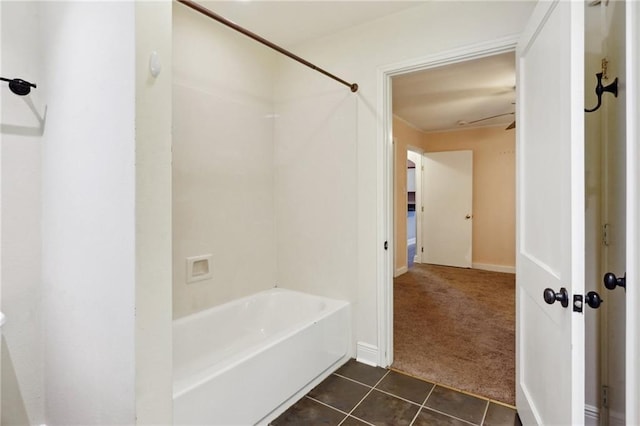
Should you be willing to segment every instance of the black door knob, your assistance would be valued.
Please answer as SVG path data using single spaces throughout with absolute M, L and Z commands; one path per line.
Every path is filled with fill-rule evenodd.
M 625 289 L 626 291 L 626 273 L 625 276 L 621 278 L 617 278 L 613 273 L 609 272 L 604 275 L 604 284 L 607 289 L 612 290 L 619 286 Z
M 546 303 L 552 304 L 556 301 L 559 301 L 563 307 L 568 307 L 569 301 L 569 297 L 566 288 L 562 287 L 559 292 L 556 293 L 555 291 L 549 288 L 546 288 L 543 293 L 543 297 Z
M 600 308 L 599 307 L 603 301 L 597 292 L 593 291 L 589 291 L 591 292 L 588 292 L 585 299 L 588 306 L 589 306 L 594 309 Z

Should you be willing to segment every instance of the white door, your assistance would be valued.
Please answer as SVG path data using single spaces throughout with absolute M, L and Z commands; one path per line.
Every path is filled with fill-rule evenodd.
M 425 153 L 423 160 L 422 191 L 423 195 L 422 240 L 423 247 L 422 258 L 423 263 L 470 268 L 472 264 L 472 176 L 473 159 L 472 151 L 451 151 L 445 152 Z
M 584 313 L 573 311 L 573 296 L 584 294 L 584 61 L 584 2 L 538 2 L 517 48 L 517 202 L 516 319 L 516 404 L 523 424 L 558 425 L 575 425 L 584 423 Z M 556 294 L 559 300 L 552 304 L 545 303 L 543 296 L 545 289 Z M 563 295 L 561 288 L 566 289 L 566 308 L 561 302 Z

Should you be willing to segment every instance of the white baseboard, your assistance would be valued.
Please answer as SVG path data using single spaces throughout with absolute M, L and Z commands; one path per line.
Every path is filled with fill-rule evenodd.
M 477 269 L 491 271 L 496 272 L 511 273 L 515 273 L 515 267 L 513 266 L 496 265 L 488 264 L 476 263 L 472 263 L 472 267 L 473 269 Z
M 362 342 L 357 342 L 356 356 L 356 360 L 365 364 L 372 366 L 378 366 L 378 349 L 376 346 L 372 345 Z
M 401 267 L 396 269 L 395 271 L 394 278 L 399 276 L 409 271 L 407 266 L 403 266 Z
M 587 404 L 585 407 L 585 426 L 599 426 L 600 422 L 600 415 L 598 407 L 592 406 Z

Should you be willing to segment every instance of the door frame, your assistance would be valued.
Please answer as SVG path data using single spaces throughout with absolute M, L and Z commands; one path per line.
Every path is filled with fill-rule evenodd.
M 392 106 L 392 77 L 407 73 L 453 64 L 509 52 L 515 51 L 520 35 L 514 34 L 509 36 L 446 51 L 437 54 L 377 68 L 377 110 L 381 112 L 377 122 L 378 127 L 377 138 L 377 186 L 381 195 L 377 201 L 377 234 L 380 238 L 377 254 L 377 264 L 382 266 L 377 270 L 377 316 L 378 366 L 389 367 L 393 362 L 393 290 L 394 260 L 393 244 L 388 243 L 395 241 L 394 222 L 394 163 L 393 125 Z
M 625 40 L 627 105 L 626 106 L 627 119 L 626 124 L 627 162 L 626 166 L 627 180 L 627 209 L 626 213 L 627 221 L 626 273 L 627 285 L 626 295 L 627 301 L 626 314 L 626 393 L 625 415 L 627 424 L 640 424 L 640 368 L 636 362 L 640 354 L 640 338 L 638 334 L 640 327 L 640 292 L 638 288 L 640 269 L 640 187 L 637 182 L 640 178 L 640 150 L 637 146 L 640 142 L 640 127 L 638 123 L 640 112 L 640 60 L 638 53 L 640 32 L 640 5 L 636 2 L 625 2 L 625 21 L 626 35 Z
M 422 247 L 422 193 L 422 170 L 423 166 L 422 157 L 425 153 L 422 149 L 409 145 L 407 147 L 407 153 L 411 152 L 420 157 L 420 163 L 416 165 L 415 178 L 416 192 L 415 190 L 416 228 L 416 254 L 417 260 L 413 263 L 423 263 L 422 254 L 420 247 Z M 394 223 L 394 230 L 395 228 L 395 221 Z

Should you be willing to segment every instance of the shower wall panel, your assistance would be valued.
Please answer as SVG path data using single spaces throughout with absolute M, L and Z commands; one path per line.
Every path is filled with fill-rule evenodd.
M 174 319 L 274 286 L 276 265 L 273 175 L 273 122 L 276 118 L 273 109 L 273 78 L 275 53 L 247 38 L 179 4 L 174 2 L 173 45 L 173 235 L 173 303 Z M 211 278 L 187 283 L 187 257 L 212 255 L 208 267 Z

